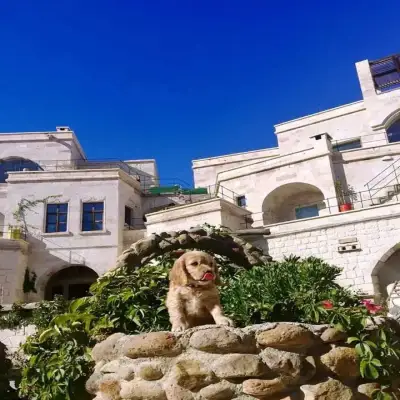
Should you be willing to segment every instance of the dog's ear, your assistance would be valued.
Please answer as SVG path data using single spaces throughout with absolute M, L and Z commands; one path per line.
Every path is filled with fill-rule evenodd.
M 170 282 L 178 286 L 184 286 L 188 284 L 188 275 L 185 264 L 185 260 L 182 256 L 176 260 L 171 270 L 170 271 L 169 276 Z
M 215 275 L 215 279 L 214 281 L 215 285 L 221 285 L 221 280 L 220 278 L 218 266 L 214 257 L 210 256 L 210 262 L 213 268 Z

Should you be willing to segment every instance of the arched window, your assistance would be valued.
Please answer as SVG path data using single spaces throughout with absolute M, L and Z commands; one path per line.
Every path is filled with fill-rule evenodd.
M 38 164 L 30 160 L 22 158 L 16 157 L 0 160 L 0 183 L 5 183 L 8 176 L 8 172 L 28 170 L 31 171 L 38 171 L 42 169 Z
M 400 142 L 400 119 L 399 119 L 393 123 L 387 130 L 387 134 L 389 143 L 391 143 Z

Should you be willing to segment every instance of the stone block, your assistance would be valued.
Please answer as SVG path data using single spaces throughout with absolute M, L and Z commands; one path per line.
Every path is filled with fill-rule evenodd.
M 286 387 L 279 378 L 269 380 L 255 379 L 250 379 L 243 382 L 243 393 L 259 398 L 260 397 L 264 398 L 284 391 Z
M 215 379 L 213 372 L 209 370 L 206 366 L 197 360 L 192 360 L 188 359 L 179 361 L 173 366 L 172 375 L 174 380 L 179 386 L 189 390 L 198 390 L 212 383 Z
M 338 329 L 331 327 L 329 327 L 324 331 L 320 337 L 323 342 L 328 343 L 332 343 L 339 342 L 347 340 L 347 334 L 344 332 L 338 330 Z
M 304 394 L 304 400 L 353 400 L 354 398 L 352 390 L 339 381 L 332 379 L 327 380 L 327 381 L 313 385 L 304 385 L 300 387 L 300 388 Z
M 241 378 L 262 377 L 268 373 L 268 369 L 262 362 L 258 356 L 250 354 L 230 354 L 219 357 L 213 364 L 212 369 L 217 377 L 226 379 Z
M 129 382 L 121 382 L 121 388 L 120 395 L 122 399 L 131 400 L 167 400 L 167 396 L 162 386 L 157 382 L 139 381 L 135 381 L 137 380 Z
M 336 347 L 325 354 L 321 356 L 321 363 L 330 371 L 340 378 L 346 379 L 351 378 L 355 378 L 359 377 L 360 373 L 359 364 L 359 360 L 356 352 L 354 348 L 340 347 Z
M 289 351 L 294 350 L 305 350 L 314 344 L 314 335 L 307 329 L 299 325 L 281 323 L 276 328 L 265 331 L 258 332 L 256 336 L 258 343 L 262 346 L 285 350 Z
M 235 394 L 236 389 L 236 385 L 231 383 L 227 381 L 222 381 L 215 384 L 210 385 L 200 390 L 199 395 L 199 400 L 229 400 L 233 398 Z
M 221 327 L 198 331 L 193 334 L 190 339 L 190 346 L 199 350 L 212 353 L 219 353 L 223 354 L 228 353 L 256 353 L 257 351 L 255 340 L 252 336 L 246 335 L 242 337 L 233 332 Z
M 181 353 L 181 346 L 174 335 L 169 332 L 153 332 L 145 334 L 132 336 L 129 336 L 123 345 L 121 351 L 122 355 L 132 358 L 141 358 L 159 356 L 175 356 Z
M 141 363 L 138 369 L 138 375 L 141 379 L 149 381 L 158 380 L 162 378 L 164 374 L 163 373 L 161 366 L 154 362 Z

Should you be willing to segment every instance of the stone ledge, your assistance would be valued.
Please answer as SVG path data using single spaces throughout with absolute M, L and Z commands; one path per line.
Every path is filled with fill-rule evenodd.
M 268 323 L 246 327 L 242 329 L 212 325 L 193 328 L 182 333 L 158 332 L 136 335 L 114 334 L 94 347 L 92 354 L 96 363 L 95 370 L 86 385 L 88 392 L 96 396 L 94 400 L 203 400 L 264 399 L 302 396 L 301 391 L 311 400 L 321 398 L 326 391 L 336 398 L 353 399 L 357 394 L 357 388 L 362 382 L 359 377 L 358 359 L 354 349 L 345 344 L 346 336 L 325 325 L 311 325 L 295 323 Z

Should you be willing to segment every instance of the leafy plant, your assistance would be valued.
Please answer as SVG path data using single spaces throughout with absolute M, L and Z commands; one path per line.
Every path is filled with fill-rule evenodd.
M 227 281 L 221 292 L 222 301 L 226 313 L 230 315 L 240 327 L 267 321 L 326 322 L 321 313 L 321 301 L 328 298 L 333 299 L 337 302 L 347 306 L 357 304 L 358 300 L 356 294 L 338 285 L 335 281 L 341 271 L 338 267 L 333 267 L 321 260 L 313 257 L 302 259 L 298 257 L 291 256 L 286 258 L 281 262 L 276 262 L 261 266 L 256 266 L 249 270 L 241 270 Z
M 348 204 L 346 203 L 357 201 L 358 197 L 358 196 L 354 189 L 351 185 L 346 185 L 346 187 L 343 186 L 343 184 L 340 179 L 336 179 L 334 183 L 337 199 L 338 199 L 339 205 Z

